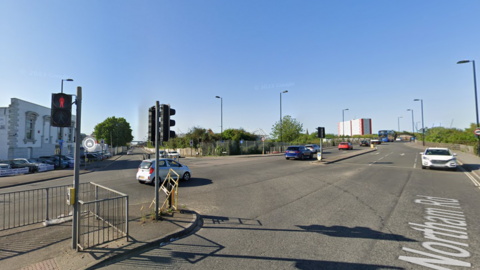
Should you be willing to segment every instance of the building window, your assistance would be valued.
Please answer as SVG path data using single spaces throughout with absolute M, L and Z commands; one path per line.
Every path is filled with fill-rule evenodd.
M 25 124 L 25 134 L 24 143 L 26 143 L 30 142 L 34 143 L 36 142 L 35 137 L 35 126 L 36 120 L 39 115 L 36 113 L 31 111 L 27 111 L 26 113 Z

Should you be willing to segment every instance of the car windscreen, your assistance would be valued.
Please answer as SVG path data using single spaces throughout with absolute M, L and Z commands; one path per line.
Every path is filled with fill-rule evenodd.
M 287 150 L 292 151 L 298 151 L 299 149 L 299 147 L 288 147 Z
M 436 150 L 428 150 L 426 154 L 429 155 L 442 155 L 449 156 L 451 155 L 449 151 L 447 150 L 442 149 L 440 150 L 434 149 Z

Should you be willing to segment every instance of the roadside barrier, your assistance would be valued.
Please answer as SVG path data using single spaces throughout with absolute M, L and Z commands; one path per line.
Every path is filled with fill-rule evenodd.
M 124 237 L 128 237 L 128 195 L 116 191 L 92 182 L 87 183 L 80 183 L 78 193 L 78 204 L 79 208 L 77 221 L 79 230 L 77 240 L 77 246 L 82 250 L 110 241 Z M 73 185 L 64 185 L 52 187 L 4 193 L 0 193 L 0 231 L 11 229 L 43 222 L 45 226 L 58 224 L 72 219 L 73 206 L 67 204 L 67 191 Z
M 176 210 L 177 210 L 178 187 L 178 184 L 180 177 L 173 169 L 170 169 L 165 179 L 157 192 L 163 191 L 165 193 L 166 197 L 166 198 L 163 203 L 159 208 L 160 211 L 165 210 L 169 203 L 170 203 L 170 207 Z M 177 179 L 172 178 L 171 175 L 172 172 L 177 175 Z M 149 207 L 150 209 L 155 203 L 155 197 Z
M 12 169 L 0 170 L 0 177 L 4 176 L 8 176 L 20 174 L 24 174 L 29 173 L 29 168 L 20 168 L 16 169 Z
M 91 182 L 89 188 L 83 190 L 79 200 L 79 215 L 78 219 L 79 236 L 77 245 L 79 249 L 84 250 L 97 245 L 125 237 L 128 239 L 128 215 L 129 211 L 128 204 L 128 195 L 119 192 L 114 190 Z

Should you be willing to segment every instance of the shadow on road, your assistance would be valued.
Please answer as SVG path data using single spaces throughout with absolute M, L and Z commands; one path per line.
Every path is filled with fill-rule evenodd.
M 179 184 L 180 187 L 194 187 L 208 185 L 213 183 L 214 182 L 210 179 L 202 178 L 197 178 L 193 177 L 188 181 L 181 181 Z
M 308 232 L 313 232 L 322 234 L 327 235 L 333 237 L 356 238 L 361 238 L 381 240 L 401 241 L 410 242 L 415 242 L 417 241 L 397 234 L 384 233 L 379 231 L 373 230 L 367 227 L 353 227 L 353 228 L 342 226 L 332 226 L 314 225 L 304 226 L 298 225 L 296 226 Z
M 480 169 L 480 165 L 478 164 L 463 164 L 462 166 L 465 171 L 470 172 L 475 171 Z

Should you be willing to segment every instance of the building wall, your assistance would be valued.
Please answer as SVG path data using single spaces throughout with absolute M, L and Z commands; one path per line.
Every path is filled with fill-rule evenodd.
M 56 149 L 60 149 L 58 143 L 60 128 L 50 126 L 50 118 L 51 110 L 50 108 L 15 98 L 11 98 L 11 103 L 8 107 L 0 108 L 0 117 L 4 116 L 5 122 L 5 129 L 0 129 L 0 159 L 27 158 L 36 158 L 36 157 L 56 154 Z M 75 128 L 75 117 L 72 115 L 72 128 L 63 128 L 64 140 L 62 150 L 62 154 L 73 154 L 74 142 L 73 144 Z

